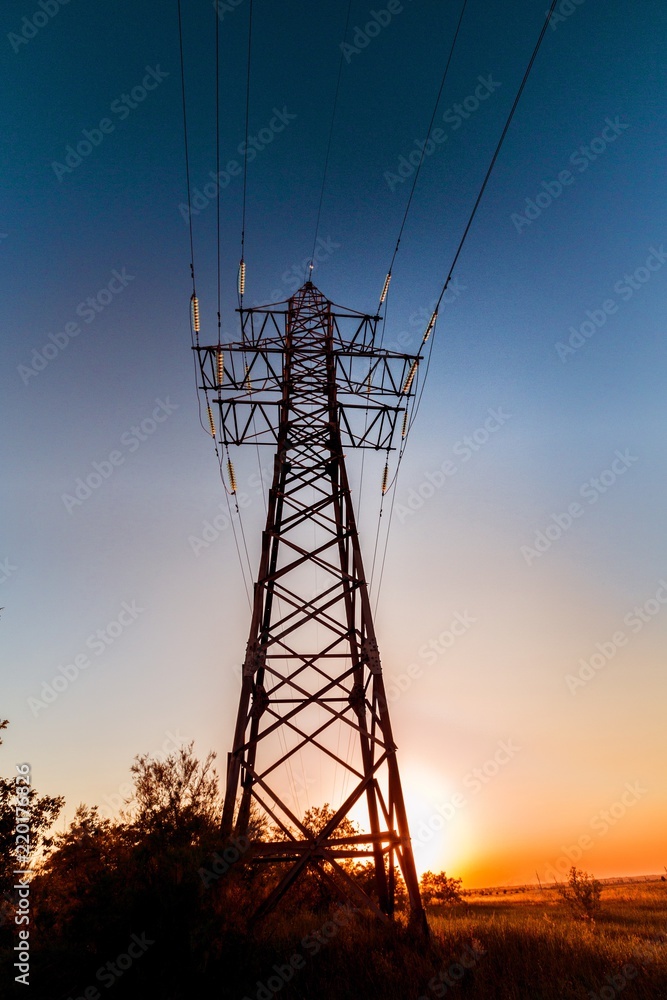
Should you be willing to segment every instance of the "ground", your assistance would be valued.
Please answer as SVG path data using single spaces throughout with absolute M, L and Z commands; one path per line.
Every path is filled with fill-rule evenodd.
M 403 928 L 384 931 L 353 918 L 345 921 L 344 914 L 322 934 L 322 920 L 302 919 L 299 927 L 284 920 L 271 926 L 262 942 L 248 957 L 250 963 L 242 973 L 244 992 L 234 994 L 252 1000 L 267 1000 L 272 997 L 327 1000 L 339 997 L 380 1000 L 431 1000 L 441 996 L 493 1000 L 609 1000 L 621 995 L 626 1000 L 667 1000 L 667 882 L 604 886 L 601 912 L 593 924 L 573 917 L 552 890 L 498 890 L 496 894 L 469 893 L 463 906 L 428 908 L 431 941 L 427 946 L 411 938 Z

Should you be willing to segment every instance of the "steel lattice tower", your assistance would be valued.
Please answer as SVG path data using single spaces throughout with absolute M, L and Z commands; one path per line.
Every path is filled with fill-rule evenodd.
M 219 408 L 218 436 L 223 449 L 244 443 L 274 445 L 275 460 L 243 674 L 236 727 L 228 760 L 222 824 L 223 837 L 247 834 L 252 802 L 283 832 L 283 840 L 252 843 L 247 860 L 281 865 L 277 885 L 260 905 L 256 917 L 272 909 L 302 872 L 315 869 L 346 898 L 378 911 L 376 902 L 340 864 L 341 859 L 365 859 L 373 864 L 375 892 L 381 914 L 393 914 L 395 862 L 403 874 L 413 920 L 425 925 L 369 597 L 345 463 L 343 447 L 390 450 L 407 428 L 406 411 L 419 358 L 374 347 L 378 318 L 333 306 L 309 281 L 288 302 L 240 310 L 242 337 L 238 343 L 197 347 L 205 395 Z M 335 814 L 317 836 L 308 831 L 281 790 L 280 775 L 303 750 L 344 767 L 352 787 L 331 804 Z M 340 822 L 359 804 L 365 805 L 366 830 L 356 835 L 336 835 Z M 353 733 L 354 761 L 345 758 L 339 743 Z

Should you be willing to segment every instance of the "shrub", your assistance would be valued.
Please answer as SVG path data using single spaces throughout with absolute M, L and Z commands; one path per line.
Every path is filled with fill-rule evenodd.
M 459 903 L 463 901 L 460 891 L 462 879 L 458 878 L 448 877 L 444 871 L 437 874 L 427 871 L 422 876 L 420 882 L 420 891 L 424 904 L 427 905 L 432 902 L 436 904 L 447 903 Z
M 556 884 L 556 890 L 561 898 L 570 908 L 578 918 L 586 920 L 593 921 L 600 909 L 601 884 L 591 875 L 572 866 L 566 883 L 560 883 Z

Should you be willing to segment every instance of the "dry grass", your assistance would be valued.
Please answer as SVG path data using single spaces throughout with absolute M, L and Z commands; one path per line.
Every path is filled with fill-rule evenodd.
M 430 908 L 431 943 L 425 945 L 413 937 L 402 924 L 384 929 L 360 916 L 338 929 L 314 956 L 303 948 L 304 936 L 322 926 L 325 918 L 301 915 L 295 922 L 285 917 L 268 926 L 241 961 L 242 990 L 237 996 L 256 1000 L 260 983 L 266 982 L 274 969 L 296 952 L 304 956 L 305 966 L 269 996 L 302 1000 L 331 1000 L 345 997 L 354 1000 L 431 1000 L 441 996 L 475 1000 L 607 1000 L 620 995 L 626 1000 L 667 1000 L 667 882 L 604 887 L 600 917 L 592 924 L 574 919 L 551 890 L 492 896 L 467 895 L 464 906 Z

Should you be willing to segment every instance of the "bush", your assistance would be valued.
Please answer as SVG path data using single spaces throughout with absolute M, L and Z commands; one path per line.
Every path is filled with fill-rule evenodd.
M 439 904 L 451 904 L 463 902 L 460 890 L 463 879 L 448 877 L 444 871 L 437 874 L 427 871 L 422 876 L 420 883 L 420 891 L 422 899 L 425 905 L 432 903 Z
M 601 884 L 591 875 L 572 866 L 566 883 L 557 883 L 556 890 L 563 901 L 567 904 L 577 917 L 584 920 L 593 921 L 600 909 Z

